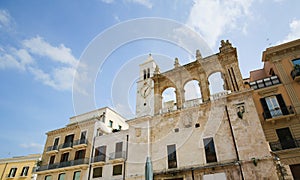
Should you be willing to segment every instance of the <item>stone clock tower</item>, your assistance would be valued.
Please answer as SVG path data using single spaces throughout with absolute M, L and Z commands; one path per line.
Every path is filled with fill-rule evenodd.
M 151 78 L 153 75 L 154 69 L 155 71 L 156 64 L 154 60 L 151 55 L 150 53 L 147 59 L 144 63 L 140 64 L 139 78 L 137 82 L 137 87 L 136 108 L 136 113 L 137 117 L 139 117 L 147 115 L 153 115 L 154 113 L 154 88 L 153 90 L 154 85 L 153 81 Z

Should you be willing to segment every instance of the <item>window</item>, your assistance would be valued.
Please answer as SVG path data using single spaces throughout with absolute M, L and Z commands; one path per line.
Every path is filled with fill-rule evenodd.
M 118 142 L 117 144 L 116 142 L 115 151 L 115 158 L 122 158 L 122 154 L 123 142 Z
M 118 126 L 119 128 L 120 131 L 122 128 L 122 126 L 121 125 Z
M 80 150 L 76 151 L 75 156 L 75 160 L 82 159 L 86 158 L 85 157 L 85 150 L 83 149 L 84 150 Z
M 177 163 L 176 150 L 176 146 L 175 144 L 173 145 L 169 145 L 167 146 L 168 160 L 168 166 L 169 170 L 171 168 L 177 168 Z
M 266 119 L 283 115 L 288 115 L 290 110 L 288 107 L 286 107 L 285 103 L 281 95 L 282 94 L 278 94 L 278 95 L 271 96 L 264 98 L 260 99 L 264 112 L 264 118 Z
M 215 149 L 213 138 L 207 138 L 203 140 L 204 144 L 206 158 L 206 162 L 209 163 L 213 162 L 217 162 L 217 159 Z
M 148 70 L 147 74 L 147 78 L 150 78 L 150 68 L 146 69 Z
M 103 177 L 102 176 L 102 167 L 97 167 L 93 168 L 93 178 Z
M 57 149 L 59 142 L 59 138 L 57 138 L 59 137 L 55 138 L 53 146 L 53 149 Z
M 281 145 L 282 149 L 287 149 L 294 148 L 296 147 L 295 142 L 291 133 L 289 129 L 290 128 L 283 128 L 279 129 L 276 129 L 276 132 Z
M 71 147 L 73 142 L 74 136 L 74 134 L 72 134 L 67 136 L 66 135 L 64 143 L 63 148 L 70 147 Z
M 81 171 L 77 171 L 75 172 L 74 172 L 73 176 L 73 180 L 80 180 L 80 177 Z
M 95 150 L 95 152 L 96 162 L 103 161 L 105 161 L 106 153 L 106 146 L 99 146 L 101 147 L 97 147 Z
M 294 179 L 300 179 L 300 164 L 296 164 L 294 165 L 290 165 L 290 168 Z
M 21 176 L 27 176 L 28 174 L 29 166 L 24 166 L 26 167 L 23 167 L 21 174 Z
M 146 72 L 146 70 L 143 70 L 144 76 L 144 81 L 147 77 Z
M 45 175 L 45 180 L 52 180 L 52 176 L 51 175 L 47 175 L 46 177 Z
M 109 120 L 109 127 L 113 127 L 113 121 Z
M 65 175 L 66 177 L 65 173 L 61 173 L 60 175 L 59 173 L 58 180 L 65 180 Z
M 18 168 L 11 168 L 9 173 L 8 177 L 15 177 L 15 176 L 17 169 Z
M 292 60 L 293 65 L 295 66 L 296 65 L 300 65 L 300 58 L 298 59 L 296 59 Z
M 68 161 L 69 153 L 64 153 L 63 155 L 62 153 L 61 160 L 60 162 L 67 162 Z
M 86 139 L 86 137 L 87 131 L 83 131 L 82 133 L 81 131 L 80 143 L 84 143 Z
M 117 165 L 113 166 L 113 176 L 120 175 L 122 175 L 122 165 Z
M 54 155 L 50 157 L 49 164 L 54 164 L 55 159 L 55 155 Z

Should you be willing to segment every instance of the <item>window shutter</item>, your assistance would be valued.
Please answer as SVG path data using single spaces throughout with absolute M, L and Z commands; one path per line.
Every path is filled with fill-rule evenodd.
M 263 115 L 265 119 L 271 118 L 271 115 L 268 107 L 266 102 L 265 98 L 261 98 L 260 101 L 262 105 L 264 113 L 263 114 Z
M 279 95 L 276 95 L 276 97 L 280 107 L 283 114 L 284 115 L 288 115 L 289 113 L 284 101 L 281 94 L 277 94 Z

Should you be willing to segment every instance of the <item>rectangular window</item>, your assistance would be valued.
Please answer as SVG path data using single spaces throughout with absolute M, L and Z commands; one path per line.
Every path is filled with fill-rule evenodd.
M 205 138 L 207 139 L 203 139 L 205 151 L 206 158 L 206 162 L 209 163 L 213 162 L 217 162 L 217 159 L 215 149 L 213 138 Z
M 59 137 L 55 138 L 53 145 L 54 146 L 58 146 L 59 142 L 59 138 L 57 138 Z
M 58 180 L 65 180 L 65 178 L 66 174 L 64 173 L 60 173 L 62 174 L 59 174 Z
M 75 159 L 73 160 L 84 159 L 85 157 L 85 152 L 87 152 L 83 149 L 81 150 L 76 151 L 75 155 Z
M 72 134 L 67 136 L 66 135 L 63 148 L 70 147 L 71 147 L 74 139 L 74 134 Z
M 106 146 L 99 146 L 101 147 L 97 147 L 95 150 L 95 154 L 96 160 L 97 162 L 102 161 L 106 162 L 105 161 L 106 155 Z
M 21 174 L 21 176 L 27 176 L 28 174 L 29 166 L 24 166 L 26 167 L 23 167 Z
M 52 176 L 51 175 L 47 175 L 46 177 L 45 175 L 45 180 L 52 180 Z
M 298 59 L 296 59 L 292 60 L 293 65 L 300 65 L 300 58 Z
M 74 172 L 73 176 L 73 180 L 80 180 L 81 171 L 78 171 Z
M 82 133 L 81 131 L 81 135 L 80 140 L 83 141 L 87 138 L 86 137 L 87 131 L 83 131 Z
M 116 165 L 114 166 L 113 167 L 113 176 L 122 175 L 122 165 Z
M 277 94 L 279 95 L 268 96 L 270 97 L 262 98 L 260 100 L 264 111 L 264 115 L 263 113 L 265 119 L 271 118 L 279 116 L 286 115 L 290 114 L 290 109 L 286 106 L 284 101 L 281 95 L 282 94 Z
M 54 155 L 50 157 L 49 164 L 54 164 L 55 159 L 55 155 Z
M 177 161 L 176 150 L 176 146 L 174 143 L 173 145 L 169 145 L 167 146 L 168 160 L 168 166 L 169 170 L 171 168 L 177 168 Z
M 97 167 L 93 168 L 93 178 L 103 177 L 102 176 L 102 167 Z
M 64 153 L 63 155 L 62 153 L 61 160 L 60 162 L 67 162 L 68 161 L 69 153 Z
M 115 151 L 115 158 L 122 158 L 122 152 L 123 146 L 123 142 L 118 142 L 117 144 L 116 142 Z
M 17 169 L 18 168 L 11 168 L 9 173 L 8 177 L 15 177 L 15 176 Z
M 276 132 L 281 145 L 282 149 L 287 149 L 294 148 L 296 147 L 294 138 L 293 137 L 291 133 L 289 128 L 288 127 L 286 128 L 276 129 Z
M 113 121 L 109 120 L 109 127 L 113 127 Z

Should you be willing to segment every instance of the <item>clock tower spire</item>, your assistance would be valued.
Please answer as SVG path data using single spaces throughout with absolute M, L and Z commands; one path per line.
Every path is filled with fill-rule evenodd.
M 146 61 L 139 65 L 140 70 L 139 73 L 139 78 L 137 83 L 136 106 L 136 113 L 137 117 L 139 117 L 149 115 L 153 115 L 154 113 L 154 89 L 153 91 L 154 84 L 152 79 L 150 78 L 152 77 L 155 70 L 156 64 L 151 54 L 149 54 L 148 59 L 147 57 Z

